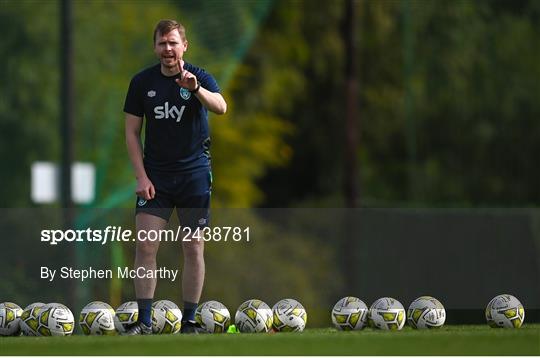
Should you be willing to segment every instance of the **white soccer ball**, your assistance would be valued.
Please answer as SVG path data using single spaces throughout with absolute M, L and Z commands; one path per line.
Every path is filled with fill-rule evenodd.
M 404 306 L 398 301 L 389 297 L 384 297 L 375 301 L 371 306 L 369 311 L 368 322 L 370 327 L 385 330 L 401 330 L 405 324 L 406 316 Z
M 303 306 L 297 301 L 293 299 L 283 299 L 276 303 L 272 308 L 273 316 L 273 326 L 277 331 L 284 332 L 302 332 L 306 326 L 307 320 L 307 314 Z
M 23 312 L 23 310 L 17 304 L 10 302 L 4 302 L 0 304 L 0 336 L 11 336 L 20 335 L 20 318 Z
M 20 326 L 22 333 L 26 336 L 38 336 L 39 334 L 37 330 L 39 326 L 39 315 L 40 309 L 46 304 L 41 302 L 36 302 L 27 306 L 24 310 L 20 318 Z
M 445 308 L 436 298 L 429 296 L 421 296 L 413 301 L 410 305 L 407 312 L 407 320 L 410 326 L 417 329 L 437 328 L 443 326 L 445 322 L 446 316 Z
M 50 303 L 41 307 L 39 311 L 39 326 L 37 330 L 41 336 L 67 336 L 72 334 L 74 329 L 75 323 L 74 317 L 69 308 L 64 305 L 57 303 Z
M 332 321 L 336 329 L 345 331 L 356 330 L 361 330 L 366 325 L 369 309 L 363 301 L 355 297 L 344 297 L 337 302 L 333 308 L 331 315 Z
M 138 319 L 138 305 L 136 301 L 129 301 L 122 304 L 116 309 L 114 319 L 114 325 L 117 331 L 121 333 L 126 333 L 130 326 L 136 323 Z
M 179 332 L 181 328 L 182 313 L 178 306 L 171 301 L 167 300 L 160 300 L 153 303 L 152 308 L 152 329 L 154 334 L 175 334 Z
M 254 333 L 267 332 L 272 329 L 273 317 L 271 308 L 263 301 L 256 299 L 251 299 L 241 304 L 238 309 L 235 316 L 235 324 L 239 331 L 243 333 Z
M 85 335 L 115 335 L 116 333 L 114 321 L 115 313 L 114 309 L 109 304 L 99 301 L 94 301 L 85 306 L 82 310 L 79 317 L 79 324 L 82 330 Z
M 490 327 L 496 328 L 500 327 L 505 328 L 520 328 L 524 321 L 525 315 L 525 311 L 523 306 L 517 298 L 508 294 L 503 294 L 492 299 L 487 306 L 485 312 L 487 322 Z
M 230 314 L 227 308 L 221 303 L 217 301 L 210 301 L 200 304 L 195 313 L 195 319 L 201 326 L 205 330 L 209 333 L 226 333 L 230 323 Z

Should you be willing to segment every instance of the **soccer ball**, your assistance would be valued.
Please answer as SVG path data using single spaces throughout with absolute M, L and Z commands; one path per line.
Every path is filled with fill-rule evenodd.
M 82 310 L 79 317 L 79 324 L 82 330 L 85 335 L 115 335 L 116 333 L 114 321 L 115 313 L 114 309 L 109 304 L 99 301 L 94 301 L 85 306 Z
M 271 308 L 263 301 L 256 299 L 251 299 L 241 304 L 236 313 L 235 318 L 235 323 L 240 332 L 245 333 L 254 333 L 267 332 L 272 329 L 272 325 L 273 321 Z
M 442 327 L 444 325 L 446 314 L 444 307 L 438 300 L 430 296 L 421 296 L 412 302 L 409 307 L 407 313 L 407 322 L 414 328 L 421 329 Z
M 73 315 L 69 308 L 59 303 L 50 303 L 41 307 L 38 318 L 39 324 L 37 331 L 41 336 L 64 336 L 71 335 L 73 332 L 75 324 Z
M 368 313 L 368 308 L 364 302 L 358 298 L 354 297 L 344 297 L 337 302 L 333 308 L 331 315 L 332 321 L 336 329 L 345 331 L 356 330 L 361 330 L 366 325 Z
M 276 303 L 272 309 L 273 315 L 273 326 L 277 331 L 284 332 L 302 332 L 304 329 L 307 322 L 307 314 L 303 306 L 297 301 L 293 299 L 283 299 Z
M 209 333 L 222 333 L 226 332 L 230 324 L 230 314 L 228 310 L 222 303 L 215 301 L 209 301 L 200 305 L 197 309 L 195 313 L 195 319 L 201 326 L 205 330 Z
M 389 297 L 384 297 L 375 301 L 371 306 L 369 311 L 368 322 L 371 327 L 386 330 L 401 330 L 405 323 L 405 311 L 403 305 L 398 301 Z
M 490 327 L 496 328 L 500 327 L 505 328 L 520 328 L 524 321 L 525 315 L 525 311 L 523 306 L 517 298 L 508 294 L 503 294 L 492 299 L 487 306 L 485 312 L 487 322 Z
M 181 311 L 176 304 L 168 300 L 160 300 L 153 303 L 152 308 L 152 329 L 154 334 L 174 334 L 179 332 L 181 327 L 182 312 Z
M 39 326 L 39 314 L 40 310 L 45 304 L 41 302 L 37 302 L 29 305 L 25 308 L 20 318 L 20 326 L 22 333 L 26 336 L 38 336 L 39 334 L 37 330 Z
M 20 335 L 20 317 L 24 311 L 17 304 L 10 302 L 0 303 L 0 336 L 16 336 Z
M 116 309 L 114 319 L 114 325 L 118 332 L 122 333 L 126 333 L 130 326 L 136 323 L 138 319 L 138 305 L 136 301 L 129 301 L 122 304 Z

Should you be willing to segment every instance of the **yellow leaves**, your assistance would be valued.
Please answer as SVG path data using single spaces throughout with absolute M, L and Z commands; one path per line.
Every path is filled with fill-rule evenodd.
M 258 203 L 263 197 L 255 182 L 264 174 L 268 167 L 283 165 L 290 159 L 292 152 L 290 148 L 284 141 L 284 136 L 292 132 L 292 126 L 280 119 L 263 113 L 256 113 L 249 115 L 236 113 L 238 109 L 234 109 L 224 117 L 213 116 L 211 120 L 212 136 L 212 164 L 216 179 L 213 194 L 214 206 L 250 207 Z

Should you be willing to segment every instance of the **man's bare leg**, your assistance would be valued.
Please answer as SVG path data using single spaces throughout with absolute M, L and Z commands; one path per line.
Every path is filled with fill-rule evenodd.
M 151 326 L 151 306 L 157 282 L 157 278 L 141 278 L 135 277 L 134 282 L 137 301 L 139 309 L 139 317 L 138 322 L 142 322 L 147 326 Z M 138 240 L 139 233 L 136 243 L 136 251 L 134 269 L 142 267 L 146 270 L 156 270 L 157 266 L 157 254 L 159 246 L 159 241 Z M 138 234 L 142 229 L 146 233 L 141 233 L 140 238 L 146 238 L 146 234 L 151 230 L 162 230 L 167 226 L 167 221 L 159 217 L 141 212 L 136 215 L 136 230 Z
M 183 253 L 184 259 L 182 288 L 184 301 L 193 302 L 197 303 L 201 297 L 205 273 L 204 250 L 204 241 L 195 239 L 192 238 L 192 241 L 183 242 Z
M 182 288 L 184 304 L 183 333 L 197 333 L 198 328 L 189 327 L 190 325 L 189 321 L 193 321 L 196 308 L 201 296 L 204 282 L 205 271 L 204 252 L 204 241 L 191 238 L 192 241 L 183 242 L 183 252 L 184 260 L 183 271 Z
M 147 270 L 155 270 L 157 267 L 156 259 L 159 246 L 159 241 L 141 241 L 137 240 L 136 245 L 136 251 L 134 268 L 143 267 Z M 136 220 L 136 231 L 144 230 L 147 232 L 151 230 L 164 230 L 167 224 L 167 221 L 159 217 L 144 213 L 137 213 Z M 134 278 L 136 297 L 139 298 L 153 298 L 157 280 L 156 278 L 149 279 L 145 278 Z M 144 234 L 140 234 L 143 238 Z

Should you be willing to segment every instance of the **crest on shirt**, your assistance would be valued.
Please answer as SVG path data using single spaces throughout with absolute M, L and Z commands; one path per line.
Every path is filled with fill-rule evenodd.
M 156 93 L 156 91 L 152 90 L 151 90 L 147 92 L 147 96 L 151 98 L 154 97 L 155 97 Z
M 180 90 L 180 95 L 182 99 L 187 100 L 191 97 L 191 92 L 185 88 L 181 87 Z

